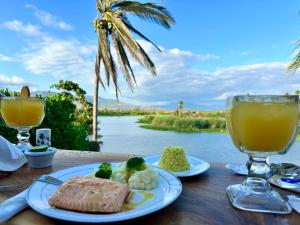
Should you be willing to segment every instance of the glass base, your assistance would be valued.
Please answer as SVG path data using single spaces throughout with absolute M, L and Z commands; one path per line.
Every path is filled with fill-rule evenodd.
M 286 214 L 290 213 L 292 210 L 289 204 L 281 197 L 279 193 L 274 190 L 268 185 L 263 187 L 257 184 L 261 183 L 262 181 L 257 182 L 257 178 L 251 181 L 250 177 L 242 184 L 232 185 L 227 188 L 227 193 L 230 200 L 233 206 L 242 210 L 257 212 L 271 213 Z M 249 179 L 251 183 L 252 181 L 251 187 L 249 184 Z

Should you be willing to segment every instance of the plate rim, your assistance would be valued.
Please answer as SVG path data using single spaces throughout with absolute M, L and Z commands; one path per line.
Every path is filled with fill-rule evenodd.
M 116 217 L 116 219 L 113 219 L 107 218 L 103 220 L 103 218 L 99 218 L 99 220 L 97 220 L 77 219 L 63 217 L 63 218 L 56 216 L 52 214 L 48 214 L 43 210 L 35 206 L 30 199 L 30 195 L 31 191 L 35 184 L 40 181 L 37 180 L 31 184 L 31 185 L 28 189 L 26 197 L 27 204 L 35 211 L 47 217 L 48 217 L 65 221 L 75 222 L 86 223 L 108 223 L 124 221 L 137 218 L 153 213 L 162 209 L 168 206 L 178 199 L 178 198 L 181 194 L 183 189 L 183 186 L 179 178 L 173 174 L 166 170 L 156 166 L 151 165 L 151 166 L 163 171 L 172 176 L 177 183 L 178 185 L 178 190 L 176 194 L 173 198 L 166 203 L 159 204 L 155 207 L 150 210 L 143 210 L 137 214 L 134 214 L 128 217 L 122 218 Z M 81 167 L 94 166 L 92 165 L 97 166 L 103 162 L 98 162 L 100 163 L 94 163 L 77 166 L 72 167 L 52 172 L 46 175 L 53 175 L 51 174 L 67 171 L 71 171 L 75 169 L 79 169 Z M 125 161 L 114 161 L 110 163 L 122 163 Z M 80 212 L 73 211 L 75 212 L 80 214 Z M 83 217 L 81 218 L 85 218 L 87 217 Z
M 210 163 L 196 156 L 192 155 L 186 155 L 187 158 L 190 158 L 196 160 L 196 161 L 200 161 L 206 165 L 206 168 L 203 170 L 194 170 L 196 171 L 189 173 L 191 174 L 179 174 L 177 173 L 182 173 L 185 171 L 180 172 L 176 172 L 166 171 L 172 174 L 177 177 L 189 177 L 198 175 L 203 173 L 208 170 L 211 166 Z M 150 162 L 147 162 L 147 158 L 157 157 L 159 159 L 161 155 L 159 154 L 155 154 L 153 155 L 149 155 L 142 157 L 145 159 L 146 163 L 148 163 Z M 166 170 L 158 166 L 154 166 L 152 163 L 151 166 L 157 167 L 161 169 Z

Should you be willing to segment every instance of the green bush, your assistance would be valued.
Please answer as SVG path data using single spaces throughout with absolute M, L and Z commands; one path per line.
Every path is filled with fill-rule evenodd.
M 85 150 L 88 146 L 88 142 L 86 138 L 88 134 L 84 124 L 78 123 L 76 119 L 76 107 L 73 102 L 71 98 L 58 94 L 46 97 L 46 112 L 45 117 L 40 127 L 50 128 L 52 133 L 51 141 L 53 146 L 59 148 L 64 149 Z M 35 136 L 33 131 L 32 140 L 33 142 Z
M 139 123 L 151 124 L 153 120 L 155 117 L 154 115 L 147 115 L 143 117 L 138 120 Z
M 155 126 L 156 126 L 173 127 L 174 121 L 175 121 L 177 117 L 175 116 L 155 116 L 154 119 L 153 119 L 151 124 Z
M 149 124 L 152 127 L 156 129 L 170 130 L 183 131 L 201 131 L 205 129 L 218 130 L 222 130 L 226 129 L 226 125 L 225 120 L 223 117 L 217 117 L 215 116 L 211 117 L 207 117 L 209 113 L 205 112 L 204 111 L 200 117 L 198 113 L 197 117 L 193 115 L 181 117 L 175 116 L 169 115 L 171 116 L 165 115 L 149 115 L 145 116 L 138 121 L 141 123 Z M 222 115 L 223 116 L 224 115 L 220 113 L 220 115 Z M 150 127 L 148 126 L 143 126 L 146 127 Z

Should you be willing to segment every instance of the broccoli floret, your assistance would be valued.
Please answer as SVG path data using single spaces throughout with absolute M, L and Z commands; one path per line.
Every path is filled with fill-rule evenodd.
M 110 178 L 112 174 L 112 167 L 111 163 L 107 162 L 103 162 L 105 163 L 102 163 L 99 167 L 98 171 L 95 173 L 95 177 L 107 179 L 111 179 Z
M 129 176 L 135 172 L 136 171 L 141 171 L 146 169 L 147 167 L 147 166 L 144 159 L 140 157 L 134 157 L 130 159 L 129 159 L 126 164 L 126 168 L 128 175 Z

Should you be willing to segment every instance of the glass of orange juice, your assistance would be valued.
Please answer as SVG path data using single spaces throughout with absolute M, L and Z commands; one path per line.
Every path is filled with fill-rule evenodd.
M 29 130 L 32 128 L 40 125 L 44 117 L 45 113 L 45 103 L 44 99 L 40 98 L 32 97 L 1 97 L 0 107 L 1 115 L 7 126 L 18 130 L 17 139 L 18 137 L 18 144 L 23 145 L 31 146 L 29 140 L 30 135 Z
M 292 144 L 296 136 L 299 117 L 299 97 L 295 95 L 286 95 L 282 96 L 274 95 L 241 95 L 227 98 L 226 120 L 228 129 L 234 144 L 240 151 L 249 154 L 249 161 L 247 162 L 248 172 L 247 178 L 242 184 L 230 185 L 227 189 L 228 196 L 232 204 L 239 209 L 261 212 L 278 213 L 282 214 L 291 212 L 291 208 L 278 192 L 272 189 L 268 181 L 270 174 L 270 168 L 267 162 L 267 158 L 271 155 L 278 154 L 285 154 Z

